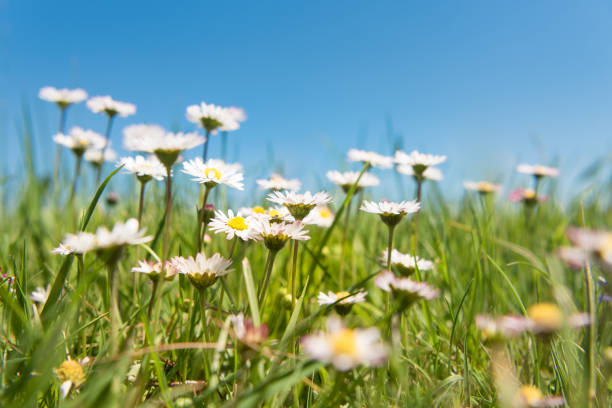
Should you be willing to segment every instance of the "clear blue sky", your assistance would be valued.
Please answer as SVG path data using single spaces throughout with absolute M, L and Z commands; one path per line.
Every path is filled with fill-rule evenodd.
M 503 177 L 518 161 L 549 162 L 558 159 L 565 174 L 575 174 L 576 169 L 612 150 L 612 4 L 608 1 L 310 1 L 159 2 L 151 1 L 60 1 L 0 0 L 0 123 L 4 168 L 11 167 L 20 142 L 15 124 L 24 102 L 29 103 L 36 123 L 40 157 L 53 158 L 51 135 L 58 119 L 54 106 L 36 98 L 40 86 L 82 87 L 92 95 L 105 94 L 138 105 L 137 116 L 117 120 L 112 140 L 120 145 L 120 129 L 129 123 L 150 122 L 177 129 L 192 129 L 184 116 L 185 106 L 202 101 L 244 107 L 250 117 L 241 130 L 230 135 L 230 152 L 247 166 L 264 161 L 270 145 L 290 176 L 312 177 L 313 169 L 323 172 L 338 167 L 338 160 L 350 146 L 390 152 L 390 133 L 402 135 L 405 148 L 449 155 L 449 162 L 443 166 L 449 184 L 465 178 Z M 83 104 L 69 112 L 69 122 L 103 132 L 103 119 L 88 112 Z M 218 152 L 219 139 L 213 139 L 212 153 Z

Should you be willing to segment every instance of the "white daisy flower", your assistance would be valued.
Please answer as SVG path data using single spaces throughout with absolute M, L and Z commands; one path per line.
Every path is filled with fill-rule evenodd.
M 388 156 L 384 156 L 374 152 L 355 149 L 349 149 L 347 156 L 347 161 L 354 162 L 369 163 L 371 166 L 381 168 L 393 168 L 393 158 Z
M 201 184 L 205 184 L 207 187 L 211 188 L 219 184 L 224 184 L 239 190 L 243 190 L 243 174 L 237 171 L 236 165 L 227 165 L 224 161 L 216 159 L 209 159 L 206 163 L 199 157 L 189 161 L 183 162 L 183 173 L 193 176 L 192 180 Z
M 408 201 L 404 201 L 397 203 L 383 200 L 378 202 L 368 201 L 363 202 L 360 210 L 371 213 L 378 214 L 383 222 L 389 226 L 394 226 L 398 224 L 405 215 L 419 211 L 420 205 L 416 200 Z
M 155 262 L 144 260 L 145 261 L 138 260 L 138 266 L 132 268 L 130 272 L 141 273 L 148 275 L 151 280 L 157 280 L 161 276 L 162 272 L 162 262 Z M 178 272 L 173 263 L 169 261 L 166 261 L 165 280 L 172 280 Z
M 360 303 L 365 302 L 365 298 L 367 294 L 367 291 L 361 291 L 352 295 L 346 291 L 342 291 L 335 293 L 328 290 L 328 293 L 320 292 L 317 298 L 319 305 L 334 305 L 336 311 L 343 316 L 349 313 L 355 303 Z
M 237 315 L 231 315 L 230 320 L 232 324 L 234 333 L 239 341 L 249 346 L 256 347 L 265 342 L 269 335 L 269 331 L 267 326 L 264 322 L 258 327 L 254 325 L 252 319 L 248 318 L 245 319 L 244 315 L 242 312 Z
M 80 88 L 74 89 L 65 89 L 67 88 L 58 89 L 53 87 L 47 86 L 39 89 L 39 98 L 47 101 L 56 103 L 60 108 L 64 108 L 72 104 L 81 102 L 87 98 L 87 92 Z
M 442 171 L 435 167 L 428 167 L 421 173 L 420 178 L 433 181 L 442 181 L 443 177 Z M 416 179 L 420 177 L 416 175 L 413 167 L 409 165 L 402 164 L 397 166 L 397 171 L 402 174 L 415 177 Z
M 119 222 L 115 223 L 113 229 L 109 231 L 106 227 L 100 227 L 96 230 L 95 237 L 96 249 L 104 249 L 124 246 L 129 245 L 137 245 L 151 241 L 154 237 L 150 236 L 145 236 L 145 230 L 139 228 L 139 224 L 136 218 L 130 218 L 125 223 Z
M 304 229 L 304 225 L 300 222 L 295 222 L 289 223 L 282 221 L 273 221 L 266 217 L 260 217 L 254 217 L 251 224 L 254 233 L 252 237 L 256 240 L 263 240 L 266 247 L 272 251 L 277 251 L 281 249 L 288 240 L 309 240 L 308 231 Z
M 153 178 L 160 181 L 163 180 L 166 175 L 166 167 L 158 160 L 156 156 L 152 155 L 147 158 L 140 155 L 133 157 L 125 157 L 120 159 L 118 166 L 123 165 L 125 170 L 130 173 L 134 174 L 142 181 L 147 181 Z
M 60 242 L 59 246 L 50 251 L 52 252 L 51 253 L 55 254 L 64 255 L 65 256 L 73 253 L 73 249 L 61 243 Z
M 240 128 L 240 123 L 246 121 L 247 117 L 246 112 L 241 108 L 232 106 L 225 108 L 226 112 L 227 119 L 219 128 L 219 130 L 227 132 L 228 131 L 232 131 L 236 130 Z
M 148 133 L 143 133 L 139 142 L 135 143 L 135 148 L 137 145 L 139 151 L 155 154 L 162 163 L 168 168 L 172 167 L 179 157 L 180 153 L 204 143 L 205 139 L 196 132 L 190 133 L 186 133 L 180 132 L 176 133 L 170 132 L 160 133 L 156 131 Z
M 280 175 L 275 173 L 270 176 L 270 179 L 262 179 L 256 180 L 256 183 L 262 188 L 266 190 L 283 190 L 298 191 L 301 187 L 301 182 L 297 179 L 285 179 Z
M 243 217 L 238 215 L 234 215 L 234 212 L 230 209 L 226 215 L 221 211 L 216 211 L 215 216 L 209 223 L 209 229 L 217 233 L 222 232 L 226 234 L 226 239 L 231 240 L 236 236 L 245 241 L 252 239 L 254 233 L 252 228 L 250 226 L 252 219 L 251 217 Z
M 303 220 L 310 212 L 314 208 L 331 202 L 331 197 L 324 191 L 313 194 L 309 191 L 302 193 L 298 193 L 291 191 L 283 191 L 285 192 L 275 191 L 267 196 L 267 200 L 277 204 L 285 206 L 296 220 Z
M 236 118 L 235 111 L 230 111 L 226 108 L 212 104 L 207 104 L 203 101 L 200 105 L 189 105 L 186 110 L 186 118 L 191 122 L 195 123 L 214 134 L 218 128 L 225 126 L 227 129 L 231 129 L 239 127 Z
M 110 116 L 118 115 L 122 117 L 126 117 L 136 113 L 136 106 L 130 103 L 117 101 L 113 100 L 110 96 L 96 96 L 91 98 L 87 102 L 87 107 L 94 113 L 104 113 Z
M 104 162 L 112 162 L 116 160 L 118 154 L 114 150 L 109 147 L 105 148 L 107 149 L 103 149 L 91 148 L 86 150 L 83 157 L 85 160 L 91 163 L 96 166 L 100 166 Z
M 404 307 L 408 306 L 419 300 L 433 300 L 439 296 L 439 291 L 428 284 L 424 282 L 417 282 L 407 278 L 399 278 L 389 271 L 382 271 L 375 279 L 375 284 L 381 289 L 387 292 L 391 292 L 401 302 Z
M 106 144 L 106 139 L 101 135 L 91 130 L 85 130 L 76 126 L 71 128 L 68 134 L 59 133 L 53 136 L 53 141 L 70 149 L 76 154 L 80 156 L 89 148 L 103 149 Z
M 604 263 L 605 266 L 612 268 L 612 232 L 601 230 L 592 230 L 572 227 L 568 229 L 567 234 L 568 238 L 573 245 L 593 255 Z
M 339 186 L 347 193 L 350 189 L 356 182 L 359 177 L 360 172 L 349 172 L 329 171 L 325 174 L 330 181 Z M 370 173 L 364 173 L 359 180 L 359 182 L 356 189 L 359 190 L 366 187 L 371 187 L 379 185 L 380 181 L 377 177 Z
M 391 253 L 391 266 L 399 270 L 402 275 L 411 275 L 418 268 L 419 271 L 423 271 L 432 270 L 434 266 L 433 262 L 428 260 L 422 259 L 416 256 L 414 257 L 409 254 L 404 254 L 395 249 L 393 249 Z M 382 253 L 380 260 L 385 266 L 386 264 L 388 255 L 388 251 L 386 248 Z
M 152 142 L 162 138 L 166 135 L 166 130 L 162 127 L 158 125 L 144 124 L 136 124 L 128 126 L 123 129 L 123 145 L 126 150 L 137 151 L 150 152 Z
M 304 224 L 311 225 L 315 225 L 320 227 L 327 228 L 331 226 L 335 218 L 335 216 L 327 205 L 322 205 L 314 208 L 303 220 Z
M 69 359 L 61 363 L 59 367 L 53 370 L 61 382 L 60 391 L 62 398 L 66 398 L 72 389 L 76 389 L 82 385 L 86 380 L 86 375 L 83 369 L 83 365 L 87 363 L 88 359 L 87 357 L 81 361 L 83 362 L 77 362 L 79 361 Z
M 540 165 L 519 164 L 517 167 L 517 172 L 524 174 L 532 175 L 539 178 L 544 177 L 559 177 L 559 170 L 556 168 Z
M 29 298 L 31 300 L 35 303 L 39 303 L 44 304 L 47 300 L 49 293 L 50 289 L 50 285 L 46 285 L 48 286 L 46 288 L 40 287 L 36 287 L 36 289 L 30 293 Z
M 384 364 L 387 356 L 387 350 L 381 339 L 379 330 L 374 327 L 366 329 L 353 329 L 345 328 L 340 320 L 334 317 L 329 317 L 327 324 L 327 331 L 302 337 L 301 344 L 306 354 L 311 358 L 320 361 L 332 363 L 337 370 L 347 371 L 360 365 L 377 366 Z
M 442 155 L 435 155 L 425 154 L 421 153 L 414 149 L 409 155 L 404 152 L 399 150 L 395 152 L 394 160 L 397 164 L 411 166 L 418 173 L 422 173 L 426 168 L 434 166 L 442 163 L 446 161 L 446 156 Z M 418 170 L 423 169 L 420 171 Z
M 198 253 L 194 259 L 191 255 L 189 258 L 175 257 L 171 261 L 177 272 L 186 275 L 192 283 L 197 289 L 202 290 L 214 284 L 218 278 L 227 274 L 233 270 L 229 268 L 231 264 L 231 260 L 225 259 L 218 253 L 209 258 L 203 253 Z
M 501 185 L 485 181 L 466 181 L 462 184 L 466 190 L 476 191 L 481 194 L 498 193 L 501 189 Z
M 264 207 L 260 206 L 256 206 L 252 207 L 242 207 L 238 209 L 237 215 L 242 217 L 257 216 L 265 215 L 266 211 Z
M 548 197 L 543 195 L 537 195 L 536 191 L 532 189 L 517 188 L 510 192 L 508 196 L 509 200 L 517 203 L 521 202 L 530 206 L 537 204 L 539 202 L 543 202 L 547 201 Z
M 499 317 L 493 317 L 485 314 L 475 316 L 475 323 L 477 328 L 481 331 L 483 340 L 485 341 L 498 342 L 506 340 L 524 333 L 529 327 L 529 325 L 524 317 L 519 315 L 507 315 Z

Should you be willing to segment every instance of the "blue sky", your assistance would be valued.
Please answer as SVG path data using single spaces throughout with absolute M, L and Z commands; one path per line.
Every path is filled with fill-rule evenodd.
M 54 152 L 51 139 L 58 116 L 54 106 L 36 98 L 40 86 L 83 87 L 90 95 L 105 94 L 138 105 L 138 115 L 117 121 L 113 135 L 114 145 L 120 145 L 121 127 L 133 123 L 158 123 L 172 129 L 192 130 L 184 116 L 185 106 L 202 101 L 244 107 L 250 117 L 241 130 L 229 135 L 231 157 L 251 166 L 267 162 L 270 149 L 289 175 L 313 179 L 313 174 L 342 166 L 340 159 L 350 146 L 390 152 L 390 135 L 402 136 L 404 148 L 449 155 L 445 183 L 456 185 L 463 178 L 503 179 L 518 161 L 559 162 L 563 173 L 570 176 L 594 159 L 610 152 L 612 145 L 612 3 L 605 1 L 374 1 L 261 1 L 205 2 L 0 0 L 0 148 L 4 153 L 2 169 L 17 169 L 20 140 L 15 125 L 24 103 L 29 103 L 36 125 L 39 158 L 51 162 Z M 103 132 L 104 119 L 93 115 L 82 105 L 70 110 L 68 122 Z M 212 154 L 219 151 L 219 139 L 212 139 Z

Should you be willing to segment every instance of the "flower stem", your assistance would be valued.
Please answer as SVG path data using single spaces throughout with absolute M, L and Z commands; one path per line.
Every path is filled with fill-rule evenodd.
M 209 143 L 210 130 L 206 129 L 206 133 L 203 151 L 203 155 L 202 157 L 204 162 L 206 162 L 207 158 L 208 145 Z
M 395 227 L 396 226 L 389 226 L 388 239 L 387 261 L 387 270 L 391 272 L 391 257 L 393 246 L 393 238 Z
M 258 296 L 259 300 L 260 308 L 260 312 L 263 308 L 263 304 L 265 299 L 267 288 L 272 270 L 273 270 L 273 266 L 275 257 L 276 257 L 277 251 L 273 251 L 269 250 L 266 265 L 264 279 L 261 287 L 260 285 L 260 292 Z
M 343 291 L 344 285 L 344 268 L 346 248 L 346 241 L 349 227 L 350 211 L 351 201 L 349 201 L 346 211 L 345 215 L 345 219 L 342 237 L 341 248 L 341 256 L 339 270 L 339 289 Z
M 199 302 L 201 317 L 203 332 L 207 343 L 210 343 L 209 326 L 208 328 L 206 308 L 205 304 L 204 295 L 205 290 L 200 288 L 199 293 Z M 204 361 L 205 377 L 207 381 L 210 377 L 210 373 L 207 356 L 207 350 L 203 348 Z
M 198 225 L 197 230 L 196 244 L 194 253 L 197 254 L 202 248 L 203 240 L 206 230 L 206 226 L 204 218 L 205 214 L 205 209 L 210 191 L 210 188 L 206 185 L 202 200 L 202 204 L 199 213 Z
M 59 172 L 61 160 L 61 155 L 62 147 L 58 144 L 56 152 L 56 157 L 54 169 L 54 185 L 57 185 L 59 178 Z M 63 134 L 64 132 L 65 125 L 66 111 L 65 113 L 67 107 L 62 107 L 60 106 L 59 133 Z
M 143 211 L 145 192 L 145 188 L 146 182 L 141 182 L 139 198 L 138 217 L 138 223 L 140 227 L 141 225 L 142 215 Z
M 162 266 L 164 266 L 164 263 L 168 258 L 169 253 L 170 235 L 171 215 L 172 207 L 171 175 L 170 174 L 171 172 L 170 167 L 167 167 L 166 188 L 166 210 L 165 229 L 164 236 L 163 249 Z
M 78 179 L 80 174 L 82 160 L 82 156 L 81 154 L 77 154 L 76 159 L 76 164 L 74 176 L 71 190 L 70 199 L 71 204 L 73 200 L 75 195 L 77 182 Z
M 117 354 L 119 343 L 119 336 L 120 318 L 118 301 L 119 293 L 119 284 L 117 274 L 117 266 L 116 262 L 111 262 L 108 266 L 108 279 L 110 303 L 110 318 L 111 322 L 110 345 L 110 351 L 111 355 Z
M 297 267 L 298 255 L 299 241 L 294 239 L 293 258 L 292 270 L 291 281 L 291 285 L 292 307 L 292 312 L 295 307 L 296 295 L 296 281 Z

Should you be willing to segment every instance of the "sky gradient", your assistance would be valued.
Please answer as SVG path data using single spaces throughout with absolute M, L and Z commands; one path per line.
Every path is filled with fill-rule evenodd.
M 519 161 L 560 164 L 562 174 L 573 175 L 593 160 L 612 151 L 612 3 L 604 1 L 436 1 L 333 1 L 285 2 L 281 1 L 191 2 L 62 1 L 0 0 L 0 148 L 4 153 L 2 171 L 18 171 L 20 138 L 16 124 L 26 103 L 34 117 L 38 159 L 51 163 L 55 154 L 51 136 L 58 124 L 55 106 L 36 98 L 40 86 L 82 87 L 91 95 L 107 94 L 139 106 L 136 116 L 117 120 L 112 139 L 116 148 L 120 146 L 121 128 L 132 123 L 157 123 L 170 129 L 193 130 L 184 117 L 186 105 L 203 102 L 244 107 L 249 117 L 241 129 L 229 136 L 230 158 L 251 166 L 271 162 L 291 176 L 308 178 L 345 165 L 340 161 L 350 146 L 391 153 L 393 139 L 401 138 L 404 150 L 417 149 L 450 157 L 442 168 L 447 176 L 444 184 L 482 177 L 503 180 Z M 104 117 L 93 115 L 82 104 L 69 111 L 68 123 L 104 132 Z M 212 139 L 211 154 L 219 152 L 219 140 Z M 267 172 L 258 166 L 257 177 Z

